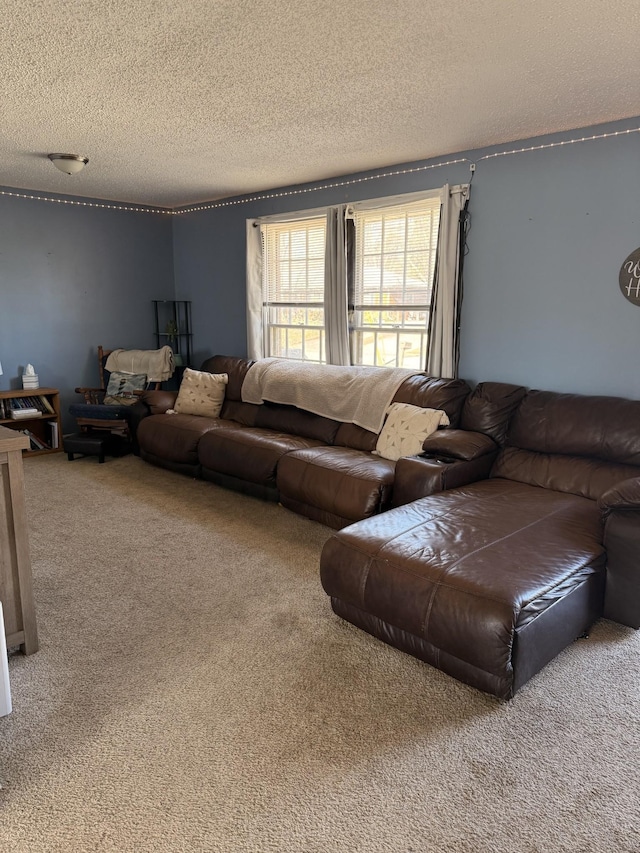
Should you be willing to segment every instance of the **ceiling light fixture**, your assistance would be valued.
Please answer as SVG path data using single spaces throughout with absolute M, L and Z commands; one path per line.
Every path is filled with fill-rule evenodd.
M 69 175 L 76 174 L 81 171 L 88 162 L 88 158 L 77 154 L 61 153 L 51 153 L 48 156 L 56 168 Z

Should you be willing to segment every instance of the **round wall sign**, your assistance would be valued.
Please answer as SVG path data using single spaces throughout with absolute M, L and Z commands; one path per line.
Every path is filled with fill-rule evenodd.
M 620 270 L 619 279 L 619 286 L 624 296 L 631 302 L 636 305 L 640 306 L 640 247 L 627 257 Z

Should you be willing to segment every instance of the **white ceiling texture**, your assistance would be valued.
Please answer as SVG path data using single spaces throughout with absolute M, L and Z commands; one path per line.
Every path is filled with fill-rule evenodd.
M 0 185 L 171 208 L 458 152 L 633 116 L 640 114 L 640 3 L 636 0 L 457 0 L 176 0 L 0 0 L 3 24 L 0 30 Z M 90 164 L 72 178 L 56 170 L 46 156 L 53 151 L 87 155 Z

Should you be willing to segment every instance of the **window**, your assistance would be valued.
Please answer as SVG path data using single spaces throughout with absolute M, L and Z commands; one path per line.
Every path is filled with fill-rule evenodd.
M 434 275 L 440 213 L 440 198 L 436 197 L 391 207 L 356 210 L 354 214 L 355 230 L 355 264 L 353 290 L 351 335 L 351 356 L 353 364 L 423 369 L 426 361 L 428 319 Z
M 326 216 L 321 216 L 290 222 L 265 223 L 262 228 L 263 264 L 264 355 L 321 363 L 325 361 L 325 328 L 324 291 Z
M 459 285 L 462 271 L 461 240 L 465 234 L 469 185 L 445 186 L 441 189 L 306 211 L 247 222 L 247 271 L 248 351 L 251 358 L 278 357 L 321 363 L 343 363 L 433 370 L 435 375 L 457 375 Z M 437 273 L 438 287 L 434 295 L 434 279 Z

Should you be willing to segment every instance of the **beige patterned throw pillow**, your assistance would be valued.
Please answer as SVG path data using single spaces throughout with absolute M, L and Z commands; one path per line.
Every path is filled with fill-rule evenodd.
M 416 455 L 422 452 L 422 445 L 426 437 L 436 431 L 439 426 L 448 426 L 450 422 L 445 411 L 428 408 L 424 408 L 402 403 L 392 403 L 387 410 L 388 414 L 382 430 L 379 436 L 374 453 L 392 461 L 397 461 L 400 457 Z
M 178 394 L 174 407 L 176 413 L 214 417 L 219 416 L 224 400 L 226 386 L 228 382 L 228 374 L 216 374 L 185 368 Z

